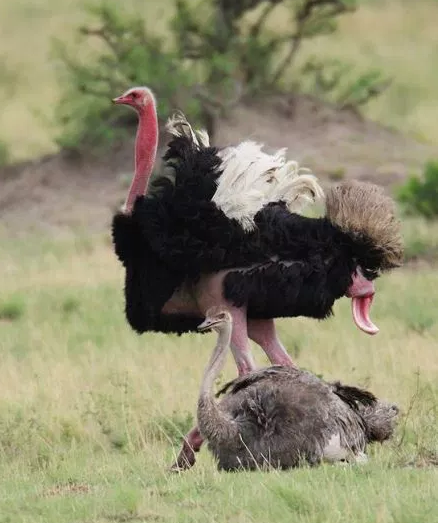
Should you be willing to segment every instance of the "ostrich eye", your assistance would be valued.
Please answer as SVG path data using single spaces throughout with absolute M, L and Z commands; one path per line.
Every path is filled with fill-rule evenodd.
M 377 269 L 372 269 L 362 268 L 363 276 L 364 274 L 365 278 L 371 281 L 377 279 L 380 275 L 380 271 Z
M 138 98 L 138 94 L 137 92 L 133 92 L 131 95 L 133 99 L 134 97 L 134 99 Z

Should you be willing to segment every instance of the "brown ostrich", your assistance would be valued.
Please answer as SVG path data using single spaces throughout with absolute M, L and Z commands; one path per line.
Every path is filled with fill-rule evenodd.
M 327 383 L 308 372 L 291 367 L 276 366 L 252 372 L 229 383 L 218 393 L 229 392 L 218 404 L 212 392 L 214 382 L 224 365 L 231 337 L 232 317 L 226 310 L 216 307 L 209 311 L 206 320 L 198 327 L 202 331 L 213 329 L 218 332 L 218 341 L 204 374 L 198 402 L 198 426 L 217 462 L 220 470 L 254 469 L 271 467 L 285 469 L 299 466 L 303 461 L 313 466 L 323 461 L 334 462 L 348 461 L 354 463 L 366 460 L 365 450 L 368 443 L 386 440 L 392 436 L 398 412 L 396 405 L 378 401 L 370 392 L 338 383 Z
M 309 218 L 296 214 L 307 200 L 313 201 L 322 192 L 314 176 L 300 173 L 296 162 L 286 162 L 283 150 L 268 156 L 259 145 L 248 141 L 221 149 L 211 147 L 206 133 L 193 130 L 182 115 L 169 120 L 168 128 L 172 137 L 164 157 L 164 167 L 153 183 L 149 182 L 157 151 L 158 129 L 155 100 L 150 90 L 144 87 L 130 89 L 114 101 L 132 108 L 140 115 L 136 144 L 136 169 L 124 210 L 113 217 L 113 236 L 116 253 L 125 267 L 125 300 L 127 321 L 139 333 L 148 331 L 181 333 L 194 331 L 211 306 L 226 306 L 233 318 L 231 348 L 240 376 L 255 369 L 249 342 L 249 338 L 262 347 L 272 364 L 294 365 L 275 329 L 274 318 L 305 316 L 323 320 L 331 315 L 334 302 L 344 296 L 351 297 L 353 318 L 357 326 L 366 333 L 375 334 L 378 330 L 368 316 L 375 291 L 373 280 L 382 273 L 400 265 L 403 253 L 399 224 L 395 216 L 394 203 L 376 185 L 345 181 L 327 192 L 325 217 Z M 195 427 L 186 438 L 175 467 L 191 467 L 202 442 L 199 432 Z

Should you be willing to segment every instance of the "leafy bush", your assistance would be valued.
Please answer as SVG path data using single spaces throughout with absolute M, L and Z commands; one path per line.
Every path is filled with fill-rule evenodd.
M 425 166 L 422 177 L 415 176 L 411 176 L 407 182 L 399 189 L 398 196 L 399 201 L 404 205 L 408 213 L 421 215 L 428 219 L 436 219 L 438 216 L 438 161 L 429 161 Z
M 110 100 L 132 85 L 148 85 L 159 94 L 159 116 L 165 119 L 174 108 L 183 109 L 191 120 L 203 125 L 214 136 L 217 119 L 246 97 L 282 90 L 308 90 L 328 99 L 333 91 L 339 94 L 330 98 L 343 107 L 358 107 L 379 94 L 387 84 L 378 71 L 370 71 L 347 81 L 351 67 L 338 61 L 309 59 L 299 71 L 291 72 L 305 40 L 336 31 L 338 17 L 357 8 L 359 0 L 206 0 L 195 3 L 190 0 L 174 0 L 174 14 L 169 25 L 170 36 L 156 35 L 147 30 L 145 22 L 138 13 L 129 14 L 111 0 L 104 0 L 100 5 L 85 8 L 95 21 L 95 26 L 78 29 L 79 43 L 95 50 L 85 63 L 79 48 L 69 49 L 60 41 L 55 42 L 55 52 L 63 65 L 61 79 L 63 93 L 55 116 L 61 130 L 58 140 L 60 147 L 75 150 L 94 147 L 116 141 L 128 124 L 136 122 L 135 115 L 112 110 Z M 287 30 L 279 31 L 272 26 L 273 12 L 279 10 L 288 18 Z
M 97 38 L 103 46 L 103 50 L 88 58 L 88 63 L 83 63 L 78 57 L 78 52 L 67 48 L 62 41 L 54 41 L 54 52 L 64 65 L 60 79 L 63 92 L 55 116 L 61 130 L 57 143 L 63 148 L 72 150 L 83 149 L 93 149 L 102 144 L 114 141 L 123 134 L 124 120 L 135 122 L 135 117 L 129 114 L 122 117 L 120 112 L 113 109 L 111 99 L 132 85 L 148 85 L 160 91 L 159 104 L 159 111 L 163 116 L 167 115 L 178 90 L 191 83 L 189 75 L 178 66 L 176 53 L 162 51 L 166 39 L 147 34 L 142 20 L 137 16 L 127 14 L 114 4 L 104 2 L 98 6 L 86 7 L 87 11 L 97 20 L 97 28 L 79 28 L 79 44 L 85 39 Z
M 352 74 L 354 70 L 352 64 L 336 59 L 321 59 L 317 57 L 310 57 L 301 69 L 302 83 L 306 90 L 319 97 L 327 100 L 333 103 L 341 109 L 352 109 L 357 111 L 360 107 L 366 104 L 372 99 L 378 97 L 382 92 L 388 88 L 391 82 L 382 71 L 375 69 L 368 70 L 357 74 Z

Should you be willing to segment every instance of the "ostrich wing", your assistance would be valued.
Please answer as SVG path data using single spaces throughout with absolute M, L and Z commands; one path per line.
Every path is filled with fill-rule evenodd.
M 125 267 L 125 311 L 128 322 L 135 331 L 140 333 L 145 331 L 174 332 L 179 334 L 196 329 L 200 318 L 185 317 L 180 315 L 168 315 L 164 316 L 160 314 L 162 307 L 171 296 L 174 291 L 184 280 L 184 275 L 178 272 L 170 270 L 152 250 L 146 241 L 138 241 L 141 234 L 138 224 L 131 216 L 120 213 L 115 215 L 112 226 L 113 238 L 116 249 L 116 254 Z
M 287 161 L 285 157 L 286 149 L 277 150 L 274 154 L 268 154 L 262 151 L 262 145 L 251 141 L 246 141 L 234 147 L 228 147 L 218 153 L 222 160 L 223 172 L 218 181 L 218 186 L 212 200 L 218 208 L 222 210 L 226 216 L 237 220 L 244 230 L 249 231 L 254 230 L 256 226 L 254 219 L 257 213 L 266 205 L 273 202 L 284 201 L 290 212 L 301 212 L 306 205 L 323 196 L 323 192 L 316 179 L 310 172 L 299 167 L 296 161 Z
M 211 198 L 216 207 L 222 211 L 228 219 L 235 219 L 245 231 L 250 231 L 256 228 L 254 220 L 255 215 L 266 205 L 273 202 L 284 201 L 290 212 L 299 212 L 309 203 L 323 196 L 323 192 L 316 178 L 308 170 L 300 168 L 297 162 L 285 160 L 286 149 L 279 150 L 272 154 L 268 154 L 262 150 L 262 145 L 251 141 L 245 141 L 235 146 L 229 146 L 221 150 L 214 150 L 221 163 L 221 174 L 216 179 L 216 186 Z M 201 153 L 209 148 L 209 137 L 205 131 L 194 131 L 181 112 L 168 120 L 167 129 L 175 138 L 185 138 Z M 170 149 L 167 158 L 174 156 Z
M 365 406 L 373 406 L 377 402 L 377 398 L 370 392 L 356 387 L 343 385 L 339 381 L 331 384 L 334 393 L 339 397 L 352 408 L 356 410 L 358 409 L 358 404 L 361 404 Z
M 250 264 L 268 261 L 277 255 L 277 237 L 274 242 L 270 237 L 273 233 L 272 227 L 277 227 L 283 216 L 300 218 L 296 213 L 292 215 L 285 201 L 269 202 L 268 196 L 264 201 L 264 205 L 254 216 L 254 229 L 246 230 L 239 219 L 229 216 L 215 203 L 215 197 L 221 190 L 223 180 L 227 179 L 226 166 L 216 148 L 203 145 L 200 140 L 194 140 L 191 133 L 182 131 L 171 140 L 164 158 L 168 174 L 169 167 L 174 171 L 172 176 L 161 176 L 152 184 L 150 196 L 137 198 L 133 211 L 133 218 L 139 225 L 142 237 L 169 268 L 182 272 L 191 279 L 201 274 L 236 267 L 246 267 Z M 309 193 L 309 189 L 304 182 L 298 191 L 302 176 L 296 176 L 293 180 L 295 195 L 298 199 Z M 299 235 L 313 220 L 305 218 L 300 222 L 291 224 Z M 239 197 L 246 201 L 248 193 L 240 190 Z M 280 194 L 272 189 L 271 196 Z
M 241 376 L 228 382 L 216 393 L 216 398 L 228 392 L 230 394 L 234 394 L 252 385 L 260 382 L 266 380 L 276 379 L 278 377 L 290 376 L 291 374 L 295 372 L 293 368 L 277 365 L 267 368 L 259 369 L 243 376 Z

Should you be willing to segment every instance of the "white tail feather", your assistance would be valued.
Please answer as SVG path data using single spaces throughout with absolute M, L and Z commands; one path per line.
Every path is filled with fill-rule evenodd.
M 190 124 L 188 122 L 185 116 L 182 112 L 177 112 L 168 119 L 166 126 L 167 131 L 174 136 L 179 137 L 186 136 L 184 137 L 190 138 L 197 147 L 209 147 L 209 138 L 208 133 L 204 130 L 198 130 L 194 131 Z
M 271 202 L 284 201 L 291 212 L 300 212 L 308 204 L 323 197 L 324 193 L 318 182 L 317 178 L 307 170 L 299 167 L 298 162 L 285 160 L 286 149 L 281 149 L 273 154 L 268 154 L 262 151 L 262 145 L 247 140 L 236 146 L 224 148 L 218 153 L 222 160 L 223 173 L 219 176 L 217 189 L 212 199 L 216 206 L 221 209 L 228 218 L 237 220 L 245 231 L 249 231 L 255 228 L 254 217 L 265 205 Z M 187 136 L 197 147 L 210 147 L 209 136 L 205 130 L 193 130 L 183 113 L 178 112 L 168 119 L 166 127 L 169 133 L 177 137 Z
M 297 162 L 284 160 L 286 149 L 282 149 L 271 155 L 263 152 L 261 145 L 247 140 L 235 147 L 226 148 L 220 153 L 223 163 L 223 172 L 218 181 L 218 188 L 213 198 L 213 202 L 230 218 L 236 219 L 246 231 L 255 228 L 254 217 L 269 202 L 284 201 L 291 212 L 299 212 L 309 203 L 323 197 L 323 192 L 318 182 L 317 178 L 304 169 L 300 169 Z

